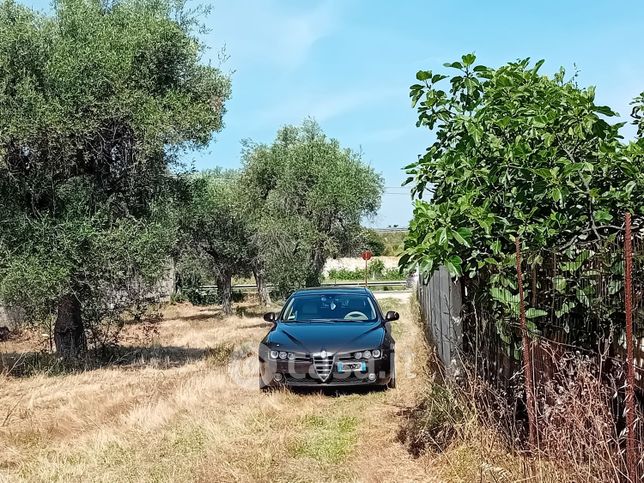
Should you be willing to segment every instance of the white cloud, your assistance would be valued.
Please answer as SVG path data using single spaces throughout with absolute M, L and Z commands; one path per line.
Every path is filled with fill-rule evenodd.
M 288 99 L 264 110 L 260 114 L 260 120 L 266 123 L 273 123 L 278 122 L 285 123 L 300 122 L 304 117 L 311 116 L 321 122 L 325 121 L 366 106 L 380 103 L 400 95 L 400 90 L 392 87 L 383 87 L 380 88 L 351 89 L 341 92 L 303 93 L 290 95 Z
M 216 4 L 213 10 L 214 23 L 213 34 L 226 43 L 226 51 L 231 56 L 230 65 L 236 69 L 240 68 L 246 63 L 266 63 L 276 65 L 282 68 L 293 68 L 301 64 L 307 57 L 310 50 L 317 41 L 331 33 L 336 28 L 336 13 L 331 2 L 312 4 L 302 2 L 302 4 L 315 6 L 302 10 L 285 9 L 284 3 L 277 0 L 256 0 L 230 1 Z

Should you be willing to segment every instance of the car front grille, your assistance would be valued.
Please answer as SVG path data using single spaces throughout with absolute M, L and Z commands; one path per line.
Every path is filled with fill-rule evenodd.
M 323 381 L 318 377 L 314 377 L 308 374 L 295 375 L 289 374 L 285 374 L 285 383 L 289 385 L 312 387 L 323 387 L 328 383 L 338 386 L 346 385 L 349 386 L 355 386 L 363 384 L 367 385 L 371 383 L 366 377 L 358 378 L 354 374 L 342 379 L 332 378 L 330 377 L 328 381 Z
M 333 369 L 333 363 L 334 365 L 333 357 L 329 357 L 313 356 L 313 360 L 316 373 L 322 382 L 326 382 L 329 378 Z

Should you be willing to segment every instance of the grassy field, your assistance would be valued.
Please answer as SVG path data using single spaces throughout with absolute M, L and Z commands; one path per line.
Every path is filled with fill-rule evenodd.
M 495 446 L 493 434 L 483 438 L 473 422 L 472 437 L 456 441 L 440 454 L 427 452 L 415 458 L 399 440 L 400 431 L 416 403 L 431 386 L 426 369 L 427 351 L 407 296 L 380 299 L 384 310 L 398 309 L 402 318 L 392 326 L 397 342 L 398 389 L 388 391 L 333 394 L 284 392 L 260 393 L 257 388 L 256 345 L 268 328 L 256 307 L 245 305 L 237 306 L 237 316 L 225 318 L 215 309 L 181 304 L 166 307 L 162 321 L 127 327 L 123 338 L 124 352 L 120 363 L 76 373 L 37 372 L 22 377 L 0 376 L 0 481 L 168 482 L 173 481 L 374 481 L 516 481 L 525 475 L 524 461 Z M 20 339 L 2 343 L 0 353 L 6 365 L 8 354 L 27 350 L 35 342 L 26 335 Z
M 258 392 L 254 349 L 267 328 L 253 307 L 241 307 L 238 317 L 222 318 L 217 310 L 181 305 L 166 308 L 163 320 L 152 327 L 128 327 L 123 341 L 133 352 L 127 364 L 71 374 L 55 376 L 40 374 L 19 378 L 3 376 L 0 400 L 0 481 L 59 481 L 309 481 L 323 479 L 341 481 L 434 480 L 426 460 L 412 458 L 397 440 L 398 413 L 412 402 L 420 375 L 416 373 L 412 358 L 419 338 L 404 302 L 384 300 L 384 306 L 400 308 L 403 316 L 395 329 L 400 356 L 398 389 L 386 392 L 334 394 L 277 392 L 265 394 Z M 12 352 L 7 342 L 1 351 Z

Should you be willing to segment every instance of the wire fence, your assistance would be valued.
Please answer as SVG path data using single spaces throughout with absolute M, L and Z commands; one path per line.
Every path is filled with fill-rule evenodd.
M 619 447 L 614 450 L 624 456 L 617 479 L 638 482 L 637 475 L 644 475 L 644 431 L 641 418 L 644 395 L 644 229 L 644 219 L 633 220 L 635 230 L 630 234 L 630 215 L 622 229 L 592 242 L 574 244 L 564 248 L 524 251 L 518 239 L 514 266 L 508 263 L 475 279 L 465 278 L 441 291 L 441 285 L 433 281 L 440 273 L 435 274 L 427 284 L 419 283 L 419 298 L 423 315 L 433 340 L 439 343 L 441 360 L 448 366 L 454 366 L 453 352 L 458 352 L 476 375 L 505 397 L 507 404 L 515 407 L 515 417 L 526 421 L 525 437 L 533 447 L 549 437 L 544 428 L 556 414 L 556 401 L 566 399 L 561 395 L 575 383 L 579 401 L 591 397 L 579 387 L 583 371 L 588 369 L 602 386 L 595 394 L 601 394 L 609 408 L 616 437 L 610 443 Z M 445 326 L 445 317 L 436 313 L 449 314 L 449 321 L 458 325 L 458 330 Z M 457 299 L 458 307 L 441 302 Z M 461 297 L 454 297 L 454 286 L 461 290 Z M 558 417 L 565 418 L 565 411 Z

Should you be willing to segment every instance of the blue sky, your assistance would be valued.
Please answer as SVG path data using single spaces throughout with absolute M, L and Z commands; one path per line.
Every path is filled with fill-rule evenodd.
M 212 12 L 203 21 L 212 31 L 204 37 L 213 63 L 224 46 L 228 59 L 221 68 L 232 72 L 233 92 L 225 119 L 226 126 L 207 149 L 187 156 L 199 169 L 220 166 L 231 168 L 239 166 L 241 139 L 270 142 L 281 125 L 301 122 L 307 115 L 316 118 L 327 134 L 340 140 L 343 145 L 362 152 L 363 158 L 385 177 L 386 190 L 380 212 L 369 224 L 375 226 L 406 225 L 411 216 L 411 203 L 407 189 L 399 187 L 405 176 L 400 168 L 416 159 L 431 142 L 430 132 L 415 127 L 415 115 L 407 94 L 418 69 L 442 70 L 442 63 L 460 58 L 463 53 L 475 52 L 480 62 L 491 67 L 520 58 L 547 59 L 541 72 L 553 72 L 563 65 L 571 73 L 577 65 L 580 85 L 597 85 L 597 102 L 610 105 L 626 118 L 630 112 L 628 104 L 644 87 L 643 49 L 644 3 L 640 0 L 607 1 L 603 0 L 478 1 L 308 0 L 221 0 L 212 3 Z M 47 3 L 40 0 L 24 0 L 36 8 L 46 8 Z M 623 131 L 630 138 L 634 131 L 629 127 Z

